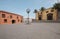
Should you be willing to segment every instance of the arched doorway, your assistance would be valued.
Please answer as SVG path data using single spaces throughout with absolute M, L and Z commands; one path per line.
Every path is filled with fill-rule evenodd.
M 42 20 L 41 15 L 39 15 L 39 20 Z
M 47 14 L 47 20 L 53 20 L 53 15 L 54 14 L 51 13 Z
M 12 20 L 12 24 L 16 22 L 15 20 Z

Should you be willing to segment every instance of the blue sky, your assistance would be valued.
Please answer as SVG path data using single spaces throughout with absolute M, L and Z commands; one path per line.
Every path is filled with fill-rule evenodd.
M 37 9 L 38 10 L 42 7 L 48 8 L 54 6 L 52 5 L 58 1 L 55 0 L 0 0 L 0 10 L 2 10 L 6 11 L 11 12 L 22 15 L 23 16 L 25 17 L 23 18 L 27 18 L 27 16 L 26 9 L 29 8 L 30 8 L 31 12 L 30 10 L 30 18 L 35 18 L 35 14 L 33 13 L 34 9 Z

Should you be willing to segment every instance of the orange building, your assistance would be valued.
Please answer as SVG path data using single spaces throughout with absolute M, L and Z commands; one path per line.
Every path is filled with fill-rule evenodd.
M 4 11 L 0 11 L 0 24 L 11 24 L 18 23 L 22 23 L 23 19 L 23 16 L 16 14 L 15 14 L 8 12 Z

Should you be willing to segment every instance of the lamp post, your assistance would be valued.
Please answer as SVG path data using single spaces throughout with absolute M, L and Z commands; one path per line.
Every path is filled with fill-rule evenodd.
M 27 20 L 28 18 L 28 23 L 26 24 L 29 24 L 29 17 L 30 9 L 28 9 L 30 8 L 26 9 L 27 15 L 28 13 L 28 17 Z

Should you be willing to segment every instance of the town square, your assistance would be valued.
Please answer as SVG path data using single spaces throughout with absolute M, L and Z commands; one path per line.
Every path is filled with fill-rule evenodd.
M 0 39 L 60 39 L 60 0 L 0 0 Z

